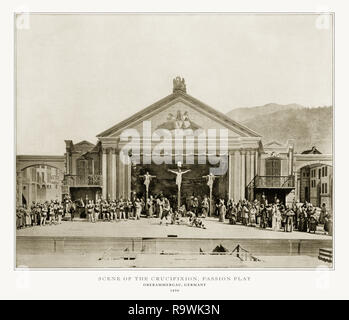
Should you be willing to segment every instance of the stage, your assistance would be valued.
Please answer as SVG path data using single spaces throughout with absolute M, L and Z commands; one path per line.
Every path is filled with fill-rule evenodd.
M 296 232 L 290 233 L 280 232 L 219 222 L 213 218 L 204 219 L 207 229 L 201 229 L 184 225 L 160 225 L 158 218 L 150 219 L 143 218 L 138 221 L 131 220 L 114 222 L 105 222 L 89 223 L 85 221 L 64 222 L 60 225 L 37 226 L 17 231 L 16 251 L 17 255 L 17 267 L 26 266 L 33 268 L 119 268 L 188 268 L 230 268 L 313 268 L 325 265 L 317 258 L 320 248 L 332 248 L 332 237 L 326 235 L 320 230 L 315 234 Z M 249 254 L 237 256 L 233 251 L 238 245 L 243 254 L 245 249 Z M 222 246 L 227 252 L 212 253 L 217 246 Z M 332 264 L 325 264 L 330 268 Z M 257 258 L 254 262 L 252 257 Z
M 273 239 L 306 240 L 331 240 L 330 236 L 324 235 L 323 231 L 319 228 L 316 234 L 305 233 L 296 231 L 291 233 L 287 233 L 282 231 L 276 232 L 269 229 L 263 229 L 239 225 L 230 225 L 228 222 L 224 223 L 218 222 L 218 218 L 208 218 L 204 219 L 205 229 L 201 229 L 182 224 L 180 225 L 160 225 L 160 219 L 156 218 L 147 219 L 142 217 L 141 220 L 131 220 L 112 222 L 107 222 L 99 221 L 96 223 L 90 223 L 81 220 L 72 222 L 68 221 L 63 221 L 61 225 L 54 225 L 38 226 L 17 230 L 17 236 L 21 236 L 72 237 L 106 237 L 149 238 L 166 238 L 170 235 L 174 235 L 180 238 L 208 239 L 212 238 L 231 239 Z

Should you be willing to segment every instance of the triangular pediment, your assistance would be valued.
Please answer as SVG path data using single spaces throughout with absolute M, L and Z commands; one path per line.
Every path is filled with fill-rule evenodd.
M 283 147 L 285 146 L 281 143 L 275 140 L 273 141 L 272 141 L 263 145 L 265 146 L 263 147 L 268 148 L 274 148 Z
M 236 137 L 260 137 L 260 135 L 250 129 L 226 116 L 226 115 L 220 112 L 187 94 L 183 93 L 174 93 L 160 100 L 107 130 L 97 135 L 98 138 L 113 137 L 117 137 L 126 129 L 131 129 L 142 130 L 144 120 L 151 123 L 152 131 L 160 128 L 169 130 L 182 129 L 191 129 L 195 130 L 200 128 L 205 130 L 212 129 L 221 129 L 226 128 L 229 132 L 229 136 Z

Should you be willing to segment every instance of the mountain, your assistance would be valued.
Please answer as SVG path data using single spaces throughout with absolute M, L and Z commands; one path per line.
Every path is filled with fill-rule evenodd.
M 274 140 L 284 143 L 289 139 L 295 139 L 295 152 L 301 152 L 308 149 L 315 145 L 319 151 L 323 153 L 332 153 L 333 110 L 332 106 L 309 108 L 296 104 L 282 105 L 271 103 L 262 106 L 234 109 L 226 114 L 232 118 L 232 119 L 241 123 L 260 134 L 263 138 L 264 143 Z

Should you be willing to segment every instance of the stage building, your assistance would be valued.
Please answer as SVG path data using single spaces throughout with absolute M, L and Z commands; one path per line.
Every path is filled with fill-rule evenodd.
M 73 198 L 94 199 L 100 197 L 112 199 L 130 198 L 132 192 L 141 195 L 146 194 L 142 176 L 147 172 L 154 176 L 149 187 L 151 195 L 162 193 L 170 198 L 177 196 L 177 187 L 175 183 L 175 175 L 167 170 L 178 170 L 178 156 L 183 156 L 181 163 L 181 170 L 191 170 L 183 176 L 181 190 L 182 204 L 192 195 L 201 197 L 210 194 L 205 177 L 213 165 L 209 163 L 200 163 L 199 158 L 203 156 L 199 149 L 200 139 L 204 139 L 206 146 L 216 143 L 218 147 L 217 156 L 221 154 L 228 168 L 225 173 L 216 177 L 213 187 L 213 197 L 218 198 L 230 198 L 235 200 L 260 198 L 263 193 L 271 202 L 276 197 L 285 203 L 290 203 L 295 199 L 299 200 L 304 199 L 301 187 L 305 183 L 302 179 L 302 171 L 315 164 L 332 166 L 332 156 L 319 153 L 305 154 L 297 154 L 294 150 L 294 143 L 290 139 L 285 145 L 275 141 L 264 144 L 259 134 L 188 94 L 184 80 L 178 77 L 173 82 L 173 92 L 169 95 L 142 110 L 125 120 L 97 135 L 98 141 L 95 145 L 86 141 L 75 144 L 70 140 L 66 140 L 66 152 L 65 156 L 66 170 L 63 189 L 65 193 L 70 192 Z M 171 143 L 164 146 L 161 155 L 171 158 L 171 163 L 144 163 L 145 153 L 151 154 L 159 145 L 159 139 L 153 139 L 155 130 L 165 129 L 173 133 L 173 139 Z M 198 137 L 194 149 L 186 149 L 185 141 L 182 155 L 176 154 L 176 139 L 174 133 L 176 129 L 204 130 L 204 138 Z M 135 164 L 131 159 L 136 156 L 135 152 L 121 155 L 123 149 L 129 141 L 123 141 L 122 136 L 127 129 L 136 130 L 139 134 L 140 147 L 136 152 L 140 161 Z M 220 150 L 218 136 L 221 129 L 226 129 L 226 150 Z M 208 133 L 213 129 L 217 130 L 216 139 L 212 139 Z M 145 122 L 150 129 L 145 138 L 144 134 Z M 187 156 L 192 156 L 192 162 L 188 164 L 185 160 Z M 121 157 L 129 157 L 129 161 L 122 161 Z M 210 155 L 210 150 L 206 150 L 206 157 Z M 328 184 L 327 191 L 331 190 Z
M 74 144 L 72 140 L 66 140 L 66 153 L 62 156 L 17 156 L 17 205 L 26 201 L 27 183 L 25 168 L 46 165 L 57 168 L 57 173 L 64 177 L 58 187 L 62 192 L 62 196 L 69 193 L 73 199 L 96 199 L 101 197 L 109 199 L 131 198 L 133 194 L 145 195 L 143 175 L 148 172 L 154 177 L 149 186 L 149 193 L 153 195 L 161 193 L 173 200 L 177 195 L 176 176 L 168 170 L 178 170 L 179 163 L 182 171 L 191 170 L 182 175 L 181 192 L 181 203 L 185 203 L 192 196 L 202 197 L 209 194 L 209 188 L 205 177 L 210 173 L 210 168 L 224 167 L 214 180 L 212 192 L 214 198 L 234 199 L 236 201 L 243 199 L 259 199 L 263 193 L 270 202 L 276 197 L 285 203 L 290 203 L 295 199 L 301 201 L 314 201 L 317 206 L 324 202 L 332 208 L 332 154 L 323 154 L 315 148 L 297 154 L 292 138 L 285 145 L 276 141 L 263 143 L 261 135 L 188 94 L 184 80 L 178 76 L 173 82 L 173 89 L 172 93 L 101 133 L 96 136 L 98 140 L 95 145 L 85 140 Z M 139 147 L 133 149 L 126 154 L 122 152 L 129 141 L 123 137 L 130 130 L 138 134 Z M 194 132 L 194 136 L 181 139 L 175 133 L 181 130 Z M 150 161 L 155 151 L 166 163 Z M 30 191 L 32 200 L 42 200 L 38 192 Z M 156 133 L 163 132 L 168 139 L 164 142 Z M 178 141 L 182 139 L 183 149 L 178 149 Z M 191 145 L 186 145 L 191 138 L 195 142 Z M 212 156 L 216 159 L 219 163 L 212 163 Z M 47 191 L 46 183 L 41 183 Z M 56 198 L 56 193 L 48 198 Z

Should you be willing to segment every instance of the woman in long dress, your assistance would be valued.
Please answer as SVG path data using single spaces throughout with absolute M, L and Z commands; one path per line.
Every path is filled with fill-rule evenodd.
M 250 226 L 251 226 L 255 227 L 256 223 L 256 214 L 257 210 L 255 205 L 253 203 L 250 208 Z
M 273 231 L 278 231 L 278 209 L 276 204 L 274 204 L 272 208 L 272 227 Z
M 219 222 L 225 222 L 226 208 L 225 203 L 224 205 L 224 201 L 225 200 L 221 199 L 218 206 L 219 208 Z
M 148 216 L 146 217 L 151 218 L 152 218 L 154 213 L 153 212 L 153 198 L 151 195 L 150 198 L 147 199 L 147 212 Z
M 31 218 L 29 208 L 28 210 L 26 206 L 23 206 L 23 210 L 25 214 L 25 227 L 29 227 L 31 224 Z

